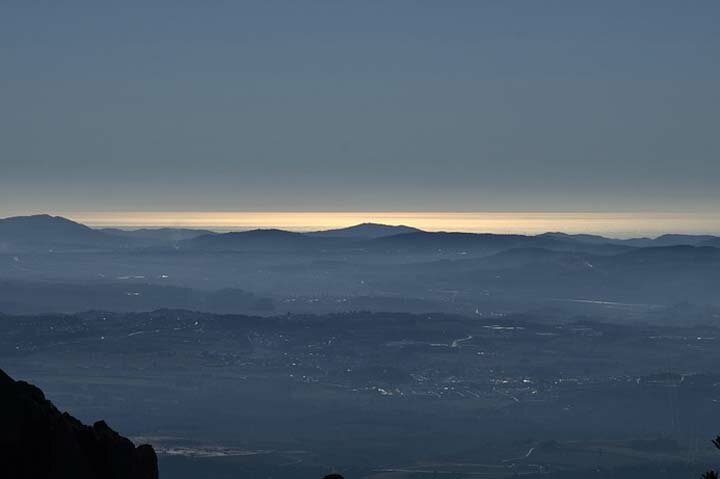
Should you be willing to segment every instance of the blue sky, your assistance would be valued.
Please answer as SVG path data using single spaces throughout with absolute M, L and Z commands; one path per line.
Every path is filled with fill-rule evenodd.
M 361 210 L 549 211 L 720 210 L 720 92 L 720 3 L 712 1 L 539 2 L 529 1 L 442 1 L 44 2 L 1 2 L 0 13 L 0 213 L 83 210 Z

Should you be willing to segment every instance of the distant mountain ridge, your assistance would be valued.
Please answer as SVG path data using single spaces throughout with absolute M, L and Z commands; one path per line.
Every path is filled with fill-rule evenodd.
M 50 234 L 64 234 L 77 237 L 82 236 L 85 238 L 100 238 L 105 234 L 82 224 L 67 219 L 59 216 L 52 216 L 43 214 L 40 215 L 11 217 L 0 219 L 0 233 L 5 237 L 25 239 L 25 235 Z
M 151 228 L 131 229 L 105 228 L 98 231 L 114 236 L 126 238 L 143 242 L 156 243 L 168 243 L 181 241 L 194 238 L 200 236 L 217 234 L 216 232 L 202 229 L 172 228 Z
M 610 238 L 598 235 L 584 234 L 570 234 L 559 232 L 548 232 L 537 236 L 553 237 L 559 239 L 566 239 L 580 241 L 584 243 L 602 244 L 600 243 L 631 246 L 636 247 L 647 247 L 678 246 L 682 245 L 693 246 L 711 245 L 707 243 L 717 242 L 720 245 L 720 237 L 709 235 L 669 234 L 664 234 L 655 238 L 641 237 L 624 239 Z
M 609 243 L 585 243 L 567 238 L 559 238 L 542 235 L 531 236 L 527 235 L 453 232 L 426 232 L 419 232 L 385 237 L 375 239 L 372 247 L 380 250 L 393 248 L 407 252 L 454 251 L 460 254 L 493 254 L 505 250 L 520 248 L 538 248 L 563 251 L 574 251 L 581 250 L 600 253 L 613 254 L 630 248 Z
M 0 219 L 0 251 L 36 249 L 40 248 L 45 249 L 61 248 L 60 249 L 115 246 L 119 246 L 125 241 L 63 217 L 46 215 L 35 215 L 33 216 L 23 216 Z
M 275 229 L 257 229 L 247 231 L 205 235 L 200 236 L 179 242 L 178 246 L 183 249 L 198 250 L 206 249 L 210 251 L 225 250 L 252 250 L 293 249 L 302 246 L 313 240 L 301 233 Z
M 147 243 L 113 236 L 64 219 L 43 216 L 1 221 L 7 235 L 0 237 L 4 248 L 0 254 L 1 311 L 79 311 L 84 309 L 147 310 L 164 305 L 222 312 L 239 310 L 260 312 L 319 308 L 322 302 L 329 310 L 349 306 L 353 298 L 378 297 L 416 298 L 425 301 L 443 301 L 443 291 L 455 291 L 472 301 L 503 301 L 502 297 L 541 298 L 589 298 L 651 305 L 684 301 L 718 304 L 717 286 L 720 282 L 720 249 L 706 244 L 718 238 L 692 235 L 666 235 L 654 239 L 614 240 L 595 235 L 540 234 L 536 236 L 417 231 L 373 238 L 322 236 L 272 229 L 217 234 L 212 233 L 174 242 Z M 660 246 L 677 241 L 700 244 Z M 12 238 L 28 238 L 13 244 Z M 398 231 L 390 226 L 383 231 Z
M 429 232 L 408 226 L 364 223 L 344 228 L 302 233 L 276 229 L 261 229 L 227 233 L 179 228 L 168 228 L 125 230 L 115 228 L 95 229 L 59 216 L 35 215 L 0 219 L 0 252 L 87 249 L 113 250 L 118 248 L 173 247 L 186 250 L 232 251 L 237 250 L 286 250 L 354 248 L 380 252 L 389 252 L 395 250 L 411 251 L 454 250 L 461 252 L 465 249 L 479 253 L 493 253 L 512 248 L 541 248 L 557 250 L 584 251 L 613 254 L 635 248 L 688 245 L 720 247 L 720 237 L 709 235 L 668 234 L 653 238 L 614 239 L 597 235 L 554 232 L 532 235 L 451 232 Z
M 358 238 L 371 239 L 402 234 L 423 232 L 420 229 L 404 225 L 390 225 L 374 223 L 362 223 L 360 224 L 344 228 L 326 230 L 304 233 L 308 236 L 319 237 L 354 238 Z

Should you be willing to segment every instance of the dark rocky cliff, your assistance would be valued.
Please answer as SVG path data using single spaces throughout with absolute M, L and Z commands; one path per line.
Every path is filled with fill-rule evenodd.
M 0 369 L 0 469 L 2 477 L 10 479 L 65 479 L 158 479 L 157 457 L 152 446 L 146 445 L 135 447 L 133 443 L 112 430 L 103 420 L 89 426 L 85 425 L 67 413 L 62 413 L 46 398 L 40 389 L 23 381 L 15 381 Z

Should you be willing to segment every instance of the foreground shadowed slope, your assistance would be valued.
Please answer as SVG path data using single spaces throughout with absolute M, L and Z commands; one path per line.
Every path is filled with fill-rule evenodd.
M 158 477 L 157 459 L 154 449 L 148 445 L 134 446 L 132 442 L 116 433 L 103 421 L 96 422 L 92 427 L 84 425 L 73 417 L 56 409 L 39 388 L 22 381 L 15 381 L 0 370 L 0 460 L 0 469 L 4 477 L 33 479 L 52 478 L 92 479 L 99 478 L 134 479 L 154 479 Z

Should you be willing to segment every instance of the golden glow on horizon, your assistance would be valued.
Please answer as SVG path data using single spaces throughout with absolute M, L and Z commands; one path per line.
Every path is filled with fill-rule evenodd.
M 402 224 L 430 231 L 453 231 L 536 234 L 551 231 L 602 234 L 619 237 L 642 236 L 654 236 L 666 233 L 720 233 L 720 214 L 692 213 L 561 212 L 74 212 L 61 215 L 93 227 L 120 227 L 124 228 L 165 227 L 204 228 L 220 231 L 243 230 L 258 228 L 276 228 L 297 231 L 307 231 L 345 227 L 365 222 L 371 222 L 397 225 Z

